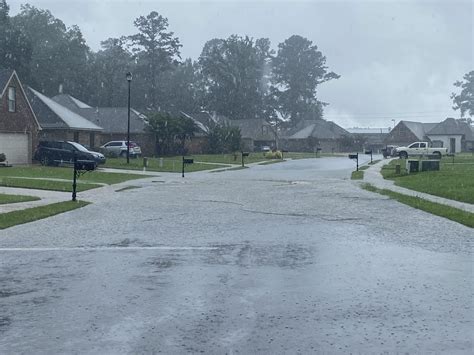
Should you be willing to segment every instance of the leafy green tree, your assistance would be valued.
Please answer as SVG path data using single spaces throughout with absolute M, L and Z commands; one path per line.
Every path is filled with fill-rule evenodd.
M 318 49 L 311 41 L 303 37 L 297 35 L 293 35 L 282 43 L 280 43 L 277 55 L 273 60 L 272 95 L 273 100 L 272 105 L 278 112 L 280 116 L 294 124 L 301 120 L 308 118 L 322 118 L 322 109 L 325 104 L 317 100 L 317 86 L 327 81 L 339 78 L 339 75 L 327 71 L 326 59 Z
M 452 93 L 451 97 L 453 100 L 454 105 L 453 108 L 455 110 L 460 110 L 461 116 L 462 118 L 467 112 L 470 117 L 474 116 L 474 71 L 471 71 L 463 76 L 464 81 L 456 81 L 454 84 L 455 87 L 461 88 L 460 94 Z
M 157 154 L 161 155 L 178 154 L 185 154 L 185 144 L 187 140 L 194 136 L 194 134 L 197 128 L 193 120 L 185 117 L 177 117 L 165 112 L 157 112 L 148 115 L 148 120 L 149 130 L 154 133 L 157 143 Z
M 78 26 L 67 28 L 62 21 L 56 18 L 47 10 L 41 10 L 27 4 L 22 6 L 20 13 L 12 18 L 13 26 L 27 37 L 32 45 L 32 54 L 29 63 L 29 71 L 32 75 L 26 80 L 29 84 L 47 95 L 54 95 L 58 93 L 59 84 L 64 85 L 64 90 L 80 98 L 86 94 L 88 75 L 88 60 L 90 51 Z
M 163 73 L 161 77 L 161 85 L 163 89 L 162 99 L 159 106 L 164 110 L 174 114 L 179 115 L 181 111 L 188 113 L 196 112 L 200 110 L 200 104 L 198 83 L 198 73 L 197 64 L 193 63 L 191 59 L 187 59 L 182 63 L 174 64 L 172 69 Z
M 5 0 L 0 0 L 0 67 L 5 68 L 15 69 L 19 74 L 22 79 L 29 77 L 29 65 L 32 53 L 32 48 L 31 41 L 20 31 L 14 27 L 9 16 L 9 7 Z
M 215 154 L 219 154 L 233 152 L 240 150 L 241 144 L 241 133 L 238 127 L 231 126 L 213 125 L 207 134 L 208 143 L 209 147 L 209 153 Z
M 137 63 L 137 69 L 134 74 L 145 91 L 143 95 L 139 95 L 139 100 L 143 101 L 153 110 L 157 110 L 161 105 L 160 100 L 163 96 L 163 90 L 161 90 L 159 85 L 161 76 L 167 71 L 173 69 L 173 66 L 180 57 L 180 49 L 181 45 L 178 38 L 174 36 L 173 32 L 168 31 L 168 19 L 153 11 L 146 16 L 141 16 L 136 19 L 133 24 L 138 28 L 138 33 L 129 37 L 131 48 Z
M 126 47 L 124 38 L 110 38 L 101 42 L 102 49 L 96 53 L 92 54 L 90 62 L 90 97 L 88 102 L 95 106 L 116 107 L 121 106 L 125 106 L 127 101 L 127 82 L 125 78 L 125 73 L 129 71 L 133 73 L 135 68 L 135 64 L 132 55 Z M 134 100 L 133 105 L 139 107 Z
M 209 110 L 218 112 L 232 119 L 250 119 L 263 117 L 265 112 L 265 102 L 264 98 L 268 88 L 266 76 L 267 76 L 266 65 L 271 55 L 270 40 L 262 38 L 255 41 L 251 38 L 233 35 L 226 39 L 214 39 L 206 42 L 199 60 L 203 77 L 205 90 L 205 107 Z

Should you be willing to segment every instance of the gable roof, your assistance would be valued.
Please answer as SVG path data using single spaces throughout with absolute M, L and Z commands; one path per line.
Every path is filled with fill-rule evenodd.
M 338 139 L 346 135 L 350 135 L 350 133 L 335 123 L 331 121 L 327 121 L 323 119 L 313 120 L 303 121 L 299 126 L 299 127 L 303 126 L 303 128 L 290 131 L 288 139 L 306 139 L 312 137 L 322 139 Z
M 439 123 L 426 134 L 429 135 L 464 135 L 466 140 L 473 140 L 473 135 L 471 127 L 467 122 L 459 120 L 452 118 L 447 118 L 447 119 Z
M 60 94 L 53 97 L 52 100 L 66 107 L 72 111 L 80 115 L 92 123 L 102 127 L 104 133 L 127 133 L 128 117 L 128 107 L 100 107 L 94 108 L 74 97 L 67 94 Z M 130 113 L 130 133 L 144 133 L 146 128 L 146 116 L 131 108 Z
M 72 96 L 67 94 L 60 94 L 53 97 L 51 99 L 62 105 L 73 111 L 76 109 L 79 109 L 92 108 L 92 107 Z
M 402 123 L 416 136 L 418 140 L 423 140 L 427 132 L 434 128 L 437 124 L 438 123 L 427 123 L 408 121 L 403 120 L 398 124 Z
M 56 129 L 69 129 L 93 131 L 101 131 L 102 128 L 64 106 L 29 87 L 27 93 L 29 100 L 34 111 L 39 119 L 40 124 L 43 128 Z
M 267 122 L 263 119 L 237 119 L 235 120 L 228 120 L 228 125 L 234 127 L 238 127 L 240 130 L 242 138 L 249 138 L 255 140 L 270 141 L 275 140 L 275 137 L 273 127 Z
M 22 84 L 15 70 L 8 69 L 4 69 L 0 68 L 0 99 L 4 95 L 8 85 L 14 76 L 19 84 L 20 89 L 25 99 L 36 123 L 39 130 L 42 129 L 40 124 L 28 98 L 27 94 L 24 89 Z
M 3 95 L 5 92 L 7 86 L 14 74 L 16 74 L 14 70 L 8 69 L 4 69 L 0 68 L 0 97 L 3 97 Z

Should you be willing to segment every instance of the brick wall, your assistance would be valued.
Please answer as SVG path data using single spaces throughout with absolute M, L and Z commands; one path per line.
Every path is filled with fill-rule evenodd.
M 27 153 L 29 156 L 29 161 L 31 162 L 33 151 L 37 145 L 39 128 L 26 98 L 23 94 L 20 84 L 14 75 L 12 79 L 9 83 L 7 87 L 15 87 L 16 97 L 16 108 L 15 112 L 8 112 L 8 88 L 0 101 L 0 132 L 7 133 L 26 133 L 29 137 L 29 150 Z

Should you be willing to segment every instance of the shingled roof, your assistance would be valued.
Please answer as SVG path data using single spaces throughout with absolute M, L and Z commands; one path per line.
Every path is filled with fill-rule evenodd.
M 299 125 L 300 129 L 296 128 L 288 133 L 288 139 L 306 139 L 310 137 L 313 137 L 321 139 L 338 139 L 346 135 L 350 135 L 350 133 L 338 125 L 331 121 L 327 121 L 322 119 L 315 120 L 307 120 L 303 122 Z
M 81 115 L 73 111 L 40 93 L 32 88 L 28 88 L 27 93 L 28 98 L 42 128 L 51 129 L 68 129 L 92 131 L 102 131 L 102 127 L 101 127 L 85 118 Z
M 0 68 L 0 97 L 2 97 L 7 85 L 11 78 L 14 73 L 14 70 L 8 69 L 4 69 Z
M 128 115 L 128 107 L 103 107 L 93 108 L 80 100 L 68 94 L 61 94 L 53 97 L 52 100 L 64 106 L 82 116 L 92 123 L 102 127 L 104 133 L 127 133 Z M 146 117 L 142 114 L 131 108 L 130 115 L 130 133 L 144 133 L 146 129 Z
M 471 127 L 467 122 L 459 120 L 452 118 L 447 118 L 447 119 L 439 123 L 426 134 L 429 135 L 464 135 L 465 139 L 469 141 L 473 140 L 473 131 Z
M 426 134 L 438 124 L 439 123 L 427 123 L 408 121 L 402 120 L 403 124 L 416 136 L 419 141 L 423 140 Z

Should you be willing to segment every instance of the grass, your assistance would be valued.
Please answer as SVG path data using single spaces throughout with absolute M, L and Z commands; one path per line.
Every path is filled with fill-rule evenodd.
M 47 190 L 59 191 L 70 192 L 72 191 L 72 182 L 37 179 L 29 179 L 10 177 L 0 177 L 0 186 L 22 188 L 32 189 Z M 88 183 L 77 183 L 77 190 L 78 192 L 100 187 L 103 185 Z
M 148 164 L 147 171 L 181 173 L 182 165 L 182 157 L 168 157 L 163 159 L 163 166 L 160 167 L 160 158 L 148 158 Z M 126 163 L 126 159 L 120 158 L 108 158 L 104 167 L 109 168 L 136 170 L 143 170 L 143 159 L 131 159 L 129 164 Z M 197 156 L 190 156 L 193 157 L 195 162 L 194 164 L 186 165 L 185 172 L 192 172 L 226 167 L 226 165 L 212 164 L 202 164 L 198 162 Z
M 7 204 L 24 202 L 41 200 L 40 199 L 39 197 L 30 196 L 18 195 L 0 194 L 0 204 Z
M 65 212 L 79 208 L 84 207 L 90 203 L 83 201 L 66 201 L 27 209 L 0 214 L 0 229 L 5 229 L 13 226 L 30 222 L 45 218 Z
M 0 186 L 25 188 L 36 189 L 60 191 L 72 191 L 72 184 L 73 172 L 71 168 L 61 167 L 29 166 L 31 167 L 14 167 L 6 169 L 0 169 Z M 146 176 L 135 174 L 109 173 L 98 171 L 92 171 L 80 176 L 77 186 L 77 191 L 83 191 L 103 186 L 100 184 L 115 184 L 134 179 L 144 178 Z M 68 181 L 47 180 L 49 179 L 63 179 Z
M 433 171 L 405 174 L 405 160 L 393 160 L 382 168 L 381 173 L 385 179 L 389 179 L 394 181 L 395 185 L 422 192 L 458 201 L 474 204 L 474 157 L 470 154 L 461 154 L 455 157 L 454 164 L 451 157 L 443 157 L 440 164 L 440 171 Z M 401 164 L 402 175 L 395 174 L 395 165 Z
M 385 189 L 379 189 L 369 184 L 365 184 L 361 187 L 369 191 L 378 193 L 389 197 L 397 201 L 407 205 L 424 211 L 429 213 L 449 219 L 462 224 L 471 228 L 474 228 L 474 214 L 472 213 L 448 206 L 429 201 L 418 197 L 409 196 L 405 195 Z
M 351 180 L 362 180 L 364 177 L 364 171 L 362 170 L 358 170 L 360 171 L 353 171 L 351 175 Z

